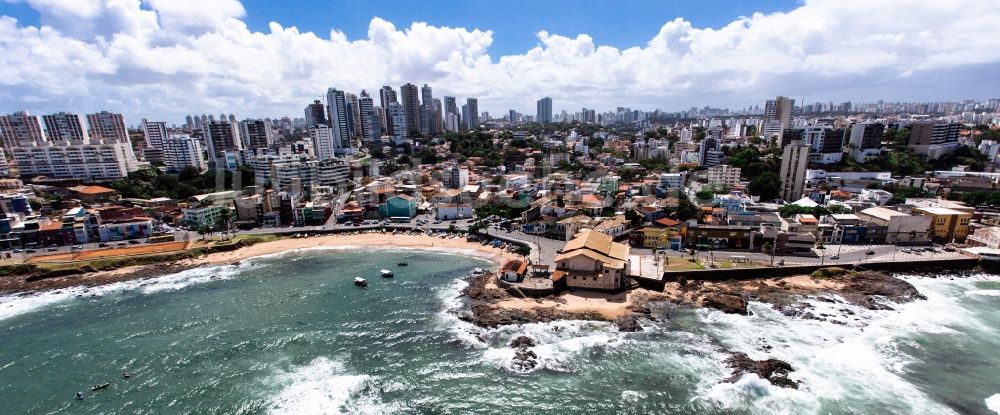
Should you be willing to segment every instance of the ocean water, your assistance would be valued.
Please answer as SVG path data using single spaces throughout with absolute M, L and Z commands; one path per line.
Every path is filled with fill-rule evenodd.
M 957 279 L 904 276 L 929 298 L 888 311 L 870 311 L 839 303 L 812 301 L 816 314 L 831 314 L 843 324 L 786 317 L 764 304 L 751 303 L 752 316 L 727 315 L 716 311 L 660 306 L 641 333 L 622 333 L 603 322 L 560 322 L 481 329 L 461 321 L 448 311 L 463 307 L 458 295 L 470 270 L 489 264 L 467 256 L 404 250 L 307 250 L 248 260 L 239 266 L 205 267 L 155 279 L 0 299 L 0 414 L 87 413 L 153 414 L 488 413 L 499 413 L 912 414 L 993 414 L 1000 410 L 1000 277 L 984 274 Z M 775 387 L 751 374 L 733 383 L 719 382 L 731 372 L 721 362 L 732 351 L 744 352 L 755 358 L 780 358 L 798 369 L 790 376 L 802 384 L 798 390 Z M 540 365 L 526 373 L 514 370 L 509 340 L 520 335 L 534 337 Z M 355 275 L 369 279 L 369 288 L 360 290 L 351 283 Z M 377 274 L 382 267 L 396 271 L 396 278 L 384 279 Z M 91 393 L 90 385 L 112 382 L 108 389 Z M 77 390 L 85 393 L 83 402 L 72 399 Z M 133 377 L 120 379 L 125 369 Z

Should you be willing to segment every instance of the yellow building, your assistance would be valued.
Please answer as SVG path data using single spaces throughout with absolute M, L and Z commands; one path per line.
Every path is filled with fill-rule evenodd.
M 972 218 L 972 213 L 949 208 L 939 207 L 918 207 L 913 210 L 915 214 L 927 216 L 931 218 L 930 231 L 930 236 L 933 241 L 939 243 L 956 242 L 960 243 L 964 242 L 969 233 L 969 224 Z
M 583 230 L 567 243 L 562 253 L 555 258 L 556 271 L 553 275 L 553 279 L 565 278 L 566 286 L 570 288 L 582 288 L 604 290 L 615 290 L 624 286 L 626 276 L 629 269 L 629 246 L 614 242 L 611 237 L 598 231 Z

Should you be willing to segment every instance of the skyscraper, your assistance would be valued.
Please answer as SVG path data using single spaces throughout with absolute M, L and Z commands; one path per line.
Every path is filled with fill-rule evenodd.
M 456 98 L 451 96 L 444 96 L 444 117 L 447 121 L 448 114 L 454 114 L 458 123 L 462 122 L 460 118 L 461 114 L 458 107 L 457 108 Z
M 543 124 L 552 122 L 552 99 L 548 97 L 545 97 L 537 101 L 536 121 Z
M 421 130 L 420 106 L 418 94 L 418 89 L 414 84 L 407 83 L 400 88 L 400 95 L 406 118 L 406 131 L 409 136 L 416 136 L 420 134 Z
M 470 130 L 474 130 L 478 127 L 480 122 L 479 117 L 478 106 L 478 102 L 477 98 L 470 97 L 467 98 L 468 116 L 467 128 Z
M 327 111 L 329 118 L 330 127 L 333 131 L 333 143 L 335 152 L 342 153 L 345 147 L 349 147 L 350 143 L 349 118 L 350 114 L 344 92 L 333 88 L 329 88 L 327 94 Z
M 432 104 L 433 100 L 432 89 L 429 85 L 425 83 L 421 88 L 421 105 L 428 105 Z
M 350 93 L 345 94 L 345 95 L 350 111 L 349 124 L 352 137 L 360 139 L 362 137 L 361 124 L 361 115 L 357 95 Z
M 81 143 L 89 142 L 89 136 L 87 130 L 84 126 L 82 118 L 76 114 L 62 112 L 55 114 L 42 116 L 44 122 L 46 135 L 49 141 L 57 142 L 60 141 L 69 141 Z
M 441 99 L 434 98 L 432 101 L 433 116 L 432 117 L 432 126 L 431 131 L 436 134 L 443 131 L 442 104 Z
M 398 102 L 397 95 L 395 91 L 390 86 L 386 85 L 379 90 L 380 101 L 380 105 L 383 110 L 383 116 L 382 123 L 386 130 L 386 134 L 391 134 L 391 125 L 392 121 L 387 117 L 387 108 L 390 103 Z
M 780 177 L 782 188 L 781 197 L 786 201 L 791 202 L 799 199 L 802 195 L 805 182 L 805 176 L 808 163 L 809 153 L 809 145 L 800 140 L 795 140 L 784 147 L 780 172 Z
M 308 105 L 305 109 L 305 114 L 306 128 L 307 128 L 320 124 L 328 125 L 328 122 L 325 115 L 324 105 L 319 100 L 315 100 L 312 104 Z
M 2 143 L 4 148 L 8 149 L 22 144 L 29 145 L 46 141 L 39 118 L 24 111 L 19 111 L 9 115 L 0 116 L 0 136 L 2 136 Z

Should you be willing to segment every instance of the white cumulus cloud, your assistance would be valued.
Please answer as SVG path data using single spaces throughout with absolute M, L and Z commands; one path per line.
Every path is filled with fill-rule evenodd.
M 599 44 L 588 34 L 537 33 L 538 45 L 520 54 L 491 57 L 492 31 L 457 27 L 436 27 L 418 21 L 401 28 L 376 16 L 370 22 L 366 38 L 350 39 L 335 27 L 321 35 L 273 21 L 265 32 L 251 31 L 242 20 L 247 10 L 236 0 L 22 0 L 40 13 L 40 26 L 26 25 L 9 16 L 0 16 L 0 111 L 24 109 L 35 112 L 111 110 L 125 112 L 130 118 L 153 117 L 177 122 L 187 113 L 234 113 L 240 116 L 301 116 L 301 108 L 332 86 L 354 92 L 408 82 L 433 85 L 436 95 L 478 96 L 481 108 L 500 114 L 509 107 L 532 113 L 536 98 L 552 95 L 557 109 L 632 107 L 676 109 L 705 105 L 741 107 L 779 93 L 814 100 L 935 99 L 981 98 L 1000 91 L 1000 46 L 993 34 L 1000 23 L 1000 2 L 995 0 L 913 1 L 875 0 L 858 1 L 808 0 L 792 11 L 741 17 L 720 28 L 699 28 L 681 17 L 668 21 L 644 44 L 622 49 Z

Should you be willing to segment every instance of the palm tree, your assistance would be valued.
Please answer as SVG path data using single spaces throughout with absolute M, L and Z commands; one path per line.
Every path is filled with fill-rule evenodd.
M 764 242 L 761 247 L 763 251 L 769 252 L 770 256 L 770 264 L 773 268 L 774 262 L 774 247 L 773 243 L 769 242 Z

